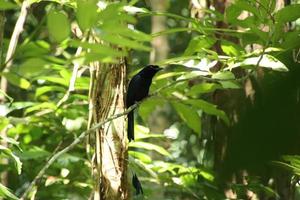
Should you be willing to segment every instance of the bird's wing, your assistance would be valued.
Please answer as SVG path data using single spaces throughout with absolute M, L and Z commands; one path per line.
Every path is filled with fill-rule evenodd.
M 141 82 L 141 76 L 137 74 L 137 75 L 134 76 L 131 80 L 129 84 L 127 92 L 126 105 L 127 108 L 134 104 L 136 100 L 136 93 L 139 91 Z

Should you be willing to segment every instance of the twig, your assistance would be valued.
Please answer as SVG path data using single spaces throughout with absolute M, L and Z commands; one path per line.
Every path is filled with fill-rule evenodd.
M 135 109 L 141 102 L 138 102 L 136 103 L 123 112 L 112 116 L 108 118 L 103 121 L 98 123 L 91 128 L 83 132 L 69 145 L 63 149 L 59 151 L 51 157 L 44 167 L 42 168 L 34 179 L 22 195 L 20 199 L 20 200 L 24 200 L 27 196 L 28 194 L 36 183 L 44 174 L 47 169 L 62 155 L 66 153 L 76 146 L 79 143 L 89 134 L 95 131 L 102 126 L 107 123 L 122 116 L 126 115 L 131 111 Z
M 27 9 L 29 8 L 30 4 L 29 0 L 26 0 L 22 3 L 20 15 L 15 25 L 14 29 L 8 48 L 5 61 L 6 64 L 3 67 L 3 72 L 8 72 L 12 64 L 12 59 L 15 52 L 16 46 L 17 46 L 19 37 L 23 30 L 24 23 L 27 15 Z M 2 91 L 6 93 L 7 87 L 7 79 L 3 76 L 2 75 L 1 82 L 1 87 Z
M 18 41 L 19 37 L 23 30 L 24 23 L 27 15 L 27 9 L 29 8 L 30 4 L 31 3 L 27 0 L 26 0 L 22 3 L 20 15 L 16 23 L 9 45 L 6 57 L 5 62 L 7 62 L 6 67 L 5 65 L 6 70 L 8 70 L 12 63 L 12 61 L 11 59 L 15 51 Z M 8 63 L 7 61 L 11 60 Z
M 67 91 L 61 100 L 57 103 L 57 107 L 60 107 L 63 103 L 67 101 L 71 93 L 71 92 L 75 91 L 75 84 L 78 72 L 80 65 L 81 64 L 77 61 L 73 61 L 74 65 L 72 75 L 70 79 L 69 86 L 69 87 Z M 81 46 L 77 48 L 75 55 L 75 57 L 80 55 L 82 51 L 82 47 Z M 85 40 L 85 36 L 82 40 L 84 42 Z

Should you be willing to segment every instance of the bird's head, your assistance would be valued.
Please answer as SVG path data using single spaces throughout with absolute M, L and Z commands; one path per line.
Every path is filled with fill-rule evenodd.
M 151 78 L 159 71 L 163 69 L 156 65 L 149 65 L 147 66 L 142 69 L 142 74 L 143 72 L 144 76 Z

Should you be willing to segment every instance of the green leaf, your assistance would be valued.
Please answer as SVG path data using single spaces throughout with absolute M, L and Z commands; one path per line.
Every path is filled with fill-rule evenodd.
M 300 18 L 300 11 L 299 13 L 300 8 L 300 4 L 292 4 L 294 5 L 290 5 L 286 6 L 275 13 L 275 20 L 279 22 L 280 23 L 284 23 L 296 20 L 299 18 Z
M 19 145 L 19 142 L 15 140 L 12 138 L 8 137 L 4 135 L 0 135 L 1 140 L 5 141 L 7 143 L 11 144 L 15 146 L 21 151 L 22 151 L 22 150 Z M 0 119 L 2 120 L 1 117 Z M 1 127 L 0 128 L 1 131 Z M 0 125 L 1 126 L 1 123 Z
M 165 156 L 171 157 L 170 153 L 162 147 L 151 143 L 137 141 L 135 142 L 131 142 L 129 145 L 129 147 L 134 147 L 144 149 L 156 151 L 158 153 Z
M 128 26 L 122 25 L 116 26 L 116 24 L 112 23 L 105 23 L 107 24 L 100 26 L 107 32 L 113 34 L 118 34 L 122 36 L 126 37 L 139 41 L 143 41 L 147 42 L 151 41 L 152 37 L 151 36 L 147 34 L 142 32 L 135 29 L 129 29 Z
M 230 79 L 234 80 L 235 78 L 234 74 L 232 72 L 228 71 L 220 71 L 212 75 L 213 80 L 214 79 L 223 80 L 232 80 Z
M 105 41 L 109 42 L 109 43 L 117 45 L 121 47 L 126 47 L 138 50 L 147 51 L 151 51 L 151 47 L 145 45 L 139 42 L 125 38 L 115 34 L 103 34 L 99 37 Z
M 18 200 L 19 198 L 12 193 L 11 193 L 10 189 L 6 187 L 2 184 L 0 182 L 0 197 L 2 197 L 6 199 L 7 197 L 7 199 Z
M 300 45 L 300 31 L 294 31 L 290 32 L 287 32 L 283 34 L 283 41 L 282 46 L 287 49 L 291 49 L 298 48 Z
M 111 48 L 111 47 L 99 44 L 86 42 L 83 42 L 75 40 L 72 40 L 69 42 L 70 46 L 77 47 L 81 47 L 87 50 L 89 50 L 93 52 L 93 53 L 97 53 L 97 55 L 105 55 L 115 57 L 121 56 L 125 56 L 126 54 L 126 52 L 125 51 L 121 51 L 115 48 Z
M 201 119 L 199 115 L 196 110 L 189 106 L 182 103 L 174 102 L 172 102 L 172 104 L 175 109 L 183 121 L 193 130 L 198 134 L 201 135 Z
M 15 163 L 15 164 L 18 174 L 21 174 L 22 164 L 22 163 L 19 158 L 19 157 L 14 154 L 10 149 L 2 145 L 0 145 L 0 152 L 2 152 L 7 156 L 13 159 Z
M 51 102 L 52 103 L 48 102 L 43 102 L 45 103 L 40 103 L 32 106 L 26 109 L 25 112 L 27 114 L 31 112 L 38 111 L 42 109 L 46 109 L 55 110 L 57 108 L 55 104 Z
M 202 110 L 206 113 L 211 115 L 215 115 L 219 117 L 228 125 L 229 125 L 229 120 L 225 112 L 221 110 L 218 109 L 217 106 L 206 101 L 199 99 L 187 99 L 189 100 L 185 100 L 184 103 L 189 104 L 197 108 Z
M 97 12 L 97 0 L 77 0 L 77 8 L 76 17 L 80 28 L 83 32 L 95 25 L 95 21 L 96 23 L 98 13 Z
M 202 83 L 192 86 L 192 88 L 188 91 L 187 95 L 194 95 L 198 94 L 209 93 L 213 92 L 217 89 L 221 89 L 222 88 L 219 84 L 213 83 Z
M 150 129 L 147 127 L 139 125 L 135 125 L 136 140 L 139 140 L 147 138 L 157 138 L 166 137 L 162 134 L 156 134 L 150 133 Z
M 266 54 L 262 55 L 264 56 L 260 56 L 247 58 L 241 62 L 240 63 L 236 63 L 233 67 L 244 66 L 255 66 L 258 64 L 259 67 L 262 67 L 271 69 L 277 71 L 287 72 L 288 70 L 284 63 L 281 62 L 276 58 L 270 55 Z
M 49 63 L 43 59 L 39 58 L 30 58 L 25 61 L 25 62 L 20 65 L 18 72 L 23 75 L 23 76 L 28 77 L 32 76 L 37 75 L 42 72 L 45 71 L 47 65 L 49 65 Z
M 151 157 L 144 153 L 139 152 L 135 151 L 129 151 L 129 153 L 128 151 L 129 155 L 137 159 L 138 159 L 144 163 L 151 163 L 152 161 Z
M 6 1 L 4 0 L 0 0 L 0 11 L 8 10 L 12 9 L 16 9 L 20 7 L 18 5 L 11 2 Z
M 23 160 L 28 160 L 33 159 L 35 160 L 39 159 L 43 159 L 49 156 L 50 154 L 51 153 L 39 147 L 35 146 L 34 146 L 32 147 L 28 150 L 24 150 L 23 152 L 18 154 L 19 157 Z
M 223 52 L 227 55 L 232 56 L 237 56 L 241 55 L 241 54 L 244 50 L 238 45 L 232 42 L 226 40 L 222 40 L 221 43 L 221 48 Z
M 58 86 L 45 86 L 37 88 L 35 93 L 35 97 L 38 97 L 46 93 L 51 92 L 59 91 L 60 92 L 64 92 L 66 89 L 62 87 Z
M 61 11 L 50 10 L 47 17 L 47 25 L 49 33 L 51 37 L 55 41 L 59 43 L 69 37 L 71 31 L 70 28 L 70 24 L 68 20 L 68 18 L 65 12 Z
M 60 77 L 56 77 L 44 76 L 39 76 L 41 77 L 37 77 L 39 78 L 37 79 L 44 80 L 54 83 L 65 86 L 67 87 L 69 84 L 68 80 L 65 79 Z
M 216 40 L 217 39 L 205 36 L 196 36 L 189 42 L 188 46 L 185 51 L 183 55 L 185 56 L 189 56 L 192 55 L 197 52 L 201 52 L 203 48 L 208 49 L 210 48 L 215 44 Z
M 15 74 L 11 73 L 7 72 L 9 73 L 3 73 L 3 77 L 4 75 L 10 83 L 23 89 L 28 89 L 30 86 L 31 85 L 30 82 L 23 78 L 22 78 Z
M 136 23 L 136 19 L 132 16 L 124 12 L 124 5 L 126 5 L 122 2 L 115 2 L 117 3 L 112 3 L 107 5 L 106 8 L 99 13 L 98 18 L 100 22 L 100 23 L 105 25 L 107 24 L 124 25 L 124 23 L 127 24 L 134 24 Z

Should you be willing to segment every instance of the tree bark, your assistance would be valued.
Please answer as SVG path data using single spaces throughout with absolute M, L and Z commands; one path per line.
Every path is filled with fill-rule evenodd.
M 94 158 L 95 164 L 94 175 L 96 183 L 95 185 L 94 200 L 115 200 L 128 199 L 127 162 L 127 147 L 125 125 L 125 117 L 121 117 L 101 127 L 95 134 L 95 153 Z M 102 121 L 110 116 L 124 111 L 124 97 L 126 86 L 126 66 L 122 59 L 119 64 L 105 65 L 94 64 L 91 71 L 92 77 L 92 82 L 90 96 L 90 106 L 92 114 L 92 122 L 96 123 Z
M 169 46 L 168 39 L 166 35 L 162 35 L 157 37 L 153 38 L 152 43 L 151 42 L 153 49 L 151 52 L 150 57 L 150 63 L 153 63 L 160 60 L 166 59 L 168 55 L 169 51 Z M 167 30 L 167 18 L 164 16 L 157 16 L 153 15 L 151 18 L 152 22 L 151 29 L 151 33 L 155 33 Z M 165 12 L 168 8 L 169 1 L 167 0 L 151 0 L 150 3 L 153 12 L 154 11 L 161 12 Z

